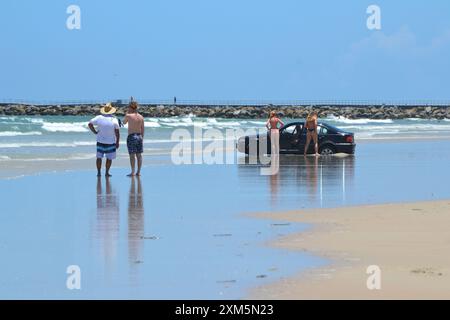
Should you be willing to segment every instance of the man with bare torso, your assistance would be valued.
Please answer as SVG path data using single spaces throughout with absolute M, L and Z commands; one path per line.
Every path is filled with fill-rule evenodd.
M 131 99 L 126 116 L 124 118 L 123 123 L 128 125 L 128 130 L 127 145 L 128 151 L 130 158 L 131 172 L 128 176 L 132 177 L 135 176 L 140 176 L 141 169 L 142 165 L 143 141 L 144 135 L 144 117 L 137 112 L 138 106 L 137 102 Z M 137 171 L 135 171 L 136 163 L 137 158 Z

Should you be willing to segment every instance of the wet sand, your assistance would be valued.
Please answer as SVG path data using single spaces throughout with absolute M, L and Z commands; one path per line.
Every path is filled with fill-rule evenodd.
M 259 299 L 450 299 L 450 204 L 450 200 L 429 202 L 379 205 L 328 209 L 316 209 L 278 213 L 259 214 L 256 216 L 284 221 L 310 223 L 312 227 L 308 232 L 287 236 L 272 243 L 275 247 L 316 254 L 330 259 L 333 263 L 326 267 L 307 271 L 291 278 L 285 278 L 275 283 L 252 290 L 249 297 Z M 369 290 L 366 284 L 368 277 L 367 268 L 372 265 L 377 265 L 381 271 L 381 290 Z
M 140 182 L 127 178 L 128 168 L 127 158 L 113 163 L 112 180 L 97 179 L 93 161 L 85 160 L 82 168 L 76 163 L 61 161 L 59 169 L 39 161 L 26 163 L 40 173 L 16 179 L 0 179 L 0 193 L 4 199 L 0 221 L 0 254 L 4 261 L 0 267 L 0 298 L 59 299 L 117 298 L 156 299 L 233 299 L 245 297 L 250 288 L 262 288 L 281 279 L 290 279 L 301 272 L 325 266 L 328 262 L 319 250 L 315 256 L 308 252 L 268 247 L 263 244 L 304 231 L 307 225 L 302 223 L 290 223 L 244 217 L 250 212 L 286 212 L 290 210 L 345 207 L 371 204 L 428 201 L 450 199 L 448 184 L 450 173 L 446 168 L 450 160 L 450 151 L 447 141 L 360 144 L 355 157 L 313 157 L 281 156 L 279 174 L 268 176 L 261 174 L 262 165 L 247 163 L 224 165 L 173 165 L 162 156 L 160 164 L 145 156 L 145 167 Z M 83 275 L 82 291 L 70 291 L 65 286 L 67 265 L 79 264 Z M 418 273 L 427 266 L 414 266 Z M 11 174 L 11 168 L 4 168 L 4 174 Z M 403 219 L 392 224 L 402 227 Z M 412 172 L 416 183 L 411 182 Z
M 268 221 L 242 217 L 241 213 L 257 208 L 262 211 L 269 190 L 267 185 L 258 186 L 257 204 L 249 201 L 247 194 L 240 192 L 239 166 L 183 166 L 155 165 L 146 167 L 140 179 L 126 177 L 128 169 L 114 167 L 111 172 L 114 177 L 97 179 L 95 169 L 66 172 L 44 173 L 11 180 L 0 180 L 0 193 L 5 200 L 0 217 L 0 253 L 3 262 L 0 266 L 0 299 L 235 299 L 243 297 L 246 289 L 286 275 L 293 275 L 299 270 L 323 265 L 323 259 L 300 253 L 266 247 L 261 244 L 279 236 L 304 230 L 300 224 L 277 226 Z M 81 290 L 68 290 L 66 268 L 71 265 L 78 265 L 82 271 Z
M 94 155 L 89 159 L 81 159 L 73 160 L 69 159 L 53 160 L 14 160 L 0 161 L 0 179 L 15 179 L 35 175 L 50 173 L 60 173 L 77 171 L 82 170 L 90 170 L 95 167 L 96 156 Z M 166 156 L 153 155 L 149 156 L 144 157 L 146 162 L 143 166 L 156 165 L 165 165 L 170 164 L 170 159 Z M 113 168 L 129 168 L 129 160 L 128 156 L 120 155 L 113 162 Z M 105 159 L 103 159 L 102 168 L 104 171 L 105 163 Z

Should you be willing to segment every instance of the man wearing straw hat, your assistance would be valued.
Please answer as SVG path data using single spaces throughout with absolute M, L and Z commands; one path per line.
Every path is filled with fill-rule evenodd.
M 88 125 L 92 132 L 97 135 L 97 158 L 96 163 L 98 172 L 97 176 L 101 177 L 102 158 L 106 156 L 106 168 L 105 177 L 110 177 L 111 176 L 109 172 L 112 162 L 112 160 L 116 158 L 116 151 L 119 147 L 120 136 L 119 127 L 119 121 L 112 115 L 116 112 L 116 108 L 112 107 L 111 103 L 106 103 L 100 110 L 101 115 L 97 116 L 91 120 Z

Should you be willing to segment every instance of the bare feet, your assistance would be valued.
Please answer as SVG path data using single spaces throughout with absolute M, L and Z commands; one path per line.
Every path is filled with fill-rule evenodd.
M 137 174 L 136 172 L 136 176 L 140 176 L 141 175 L 139 171 Z
M 320 154 L 318 153 L 315 154 L 316 157 L 320 157 Z
M 126 176 L 128 177 L 132 177 L 136 175 L 133 173 L 131 173 Z

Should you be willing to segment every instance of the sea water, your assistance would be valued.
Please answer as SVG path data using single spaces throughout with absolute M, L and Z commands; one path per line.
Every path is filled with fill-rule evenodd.
M 61 160 L 75 160 L 90 159 L 95 157 L 95 137 L 89 130 L 87 124 L 90 118 L 85 116 L 36 116 L 32 117 L 20 116 L 0 116 L 0 161 Z M 322 120 L 347 131 L 355 132 L 356 142 L 375 141 L 388 141 L 394 139 L 450 138 L 450 120 L 423 120 L 419 119 L 391 120 L 351 119 L 331 116 Z M 169 154 L 174 145 L 179 142 L 171 139 L 173 131 L 180 128 L 188 130 L 192 133 L 195 128 L 208 129 L 217 129 L 224 133 L 228 129 L 260 129 L 265 127 L 265 119 L 240 119 L 198 118 L 192 115 L 187 117 L 145 118 L 145 127 L 146 131 L 144 149 L 145 155 L 160 155 Z M 126 156 L 126 147 L 119 149 L 119 156 Z M 121 128 L 123 144 L 126 138 L 126 128 Z M 293 121 L 302 121 L 302 119 L 282 119 L 287 123 Z

